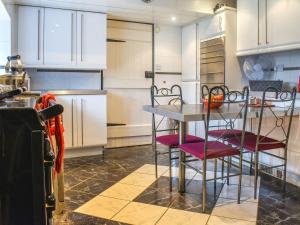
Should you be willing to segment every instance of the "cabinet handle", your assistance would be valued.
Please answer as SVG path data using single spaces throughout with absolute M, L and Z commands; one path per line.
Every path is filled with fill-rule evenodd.
M 40 8 L 38 11 L 38 26 L 37 24 L 38 28 L 38 51 L 37 49 L 38 53 L 37 51 L 38 59 L 39 62 L 40 58 Z
M 72 124 L 72 147 L 74 147 L 74 99 L 72 99 L 71 110 L 71 119 L 72 121 L 71 120 Z
M 73 60 L 73 44 L 74 46 L 73 39 L 73 31 L 74 33 L 73 28 L 74 24 L 73 17 L 74 16 L 72 12 L 71 17 L 71 63 Z
M 260 40 L 260 0 L 258 0 L 258 46 L 260 46 L 261 45 Z
M 82 50 L 83 52 L 83 46 L 82 48 L 83 42 L 83 21 L 84 17 L 82 13 L 81 15 L 81 63 L 83 60 L 83 54 Z
M 266 44 L 269 44 L 268 37 L 268 0 L 265 0 L 265 14 L 266 22 L 265 20 L 266 24 Z
M 81 142 L 82 140 L 82 146 L 84 146 L 84 129 L 83 125 L 84 125 L 83 121 L 84 115 L 84 101 L 85 100 L 81 99 L 81 127 L 82 131 L 81 129 L 82 135 L 81 134 L 82 139 Z

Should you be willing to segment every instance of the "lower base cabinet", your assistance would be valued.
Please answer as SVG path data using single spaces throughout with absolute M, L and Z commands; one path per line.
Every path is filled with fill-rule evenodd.
M 103 146 L 107 144 L 107 95 L 61 95 L 56 97 L 58 103 L 64 106 L 63 120 L 65 131 L 65 147 L 68 148 L 84 147 L 99 146 Z

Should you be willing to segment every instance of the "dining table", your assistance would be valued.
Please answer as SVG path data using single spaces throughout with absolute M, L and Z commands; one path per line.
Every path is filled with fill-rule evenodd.
M 165 117 L 179 122 L 179 144 L 185 143 L 185 139 L 187 131 L 187 123 L 195 121 L 205 121 L 207 117 L 208 111 L 207 107 L 202 104 L 180 104 L 176 105 L 147 105 L 143 106 L 143 110 L 147 112 Z M 210 120 L 238 119 L 243 119 L 243 114 L 242 105 L 238 104 L 224 104 L 220 108 L 210 109 Z M 178 185 L 178 191 L 181 193 L 185 191 L 185 167 L 184 163 L 186 155 L 182 150 L 179 154 Z M 291 110 L 287 107 L 281 106 L 272 106 L 271 110 L 264 110 L 264 117 L 270 117 L 274 115 L 275 111 L 277 115 L 288 116 Z M 248 107 L 247 114 L 247 118 L 251 119 L 255 118 L 259 118 L 261 111 L 261 107 Z M 297 116 L 300 112 L 300 108 L 295 108 L 293 116 Z

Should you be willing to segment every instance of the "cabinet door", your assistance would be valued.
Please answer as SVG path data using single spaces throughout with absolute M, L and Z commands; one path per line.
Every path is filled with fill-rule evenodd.
M 18 9 L 18 53 L 21 57 L 22 60 L 25 65 L 38 65 L 43 64 L 43 29 L 44 13 L 44 9 L 39 7 L 19 6 Z
M 76 102 L 76 96 L 57 96 L 56 98 L 58 103 L 64 106 L 64 113 L 63 111 L 62 117 L 64 128 L 65 147 L 68 148 L 76 147 L 78 138 L 77 137 L 77 115 L 75 106 Z
M 80 128 L 78 132 L 79 136 L 78 140 L 81 146 L 99 146 L 107 144 L 107 100 L 105 95 L 88 95 L 84 96 L 77 96 L 77 100 L 80 106 L 79 113 L 80 114 L 78 122 L 81 123 L 77 126 Z
M 107 29 L 106 14 L 87 12 L 77 12 L 77 63 L 79 66 L 86 67 L 104 69 L 106 68 L 106 47 Z
M 267 18 L 267 36 L 266 40 L 268 45 L 274 46 L 298 44 L 300 43 L 300 31 L 299 27 L 300 15 L 300 0 L 291 0 L 287 1 L 277 0 L 266 0 L 267 6 L 266 14 Z
M 197 78 L 197 26 L 196 24 L 192 24 L 182 28 L 182 79 L 183 81 L 187 81 L 196 80 Z
M 76 37 L 75 33 L 76 27 L 76 12 L 68 10 L 53 9 L 47 8 L 45 9 L 44 26 L 44 64 L 49 65 L 70 65 L 76 63 Z
M 255 49 L 257 49 L 260 44 L 261 44 L 259 38 L 260 40 L 259 23 L 261 22 L 259 19 L 259 9 L 260 7 L 259 0 L 238 0 L 237 3 L 237 51 L 245 51 Z

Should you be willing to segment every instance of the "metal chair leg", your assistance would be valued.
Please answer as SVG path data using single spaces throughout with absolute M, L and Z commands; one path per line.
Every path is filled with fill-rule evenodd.
M 283 191 L 286 191 L 286 181 L 287 167 L 287 147 L 285 147 L 284 152 L 284 164 L 283 179 Z
M 243 167 L 243 152 L 240 153 L 239 169 L 239 177 L 238 192 L 238 199 L 237 203 L 240 204 L 241 192 L 242 181 Z
M 230 160 L 228 156 L 227 158 L 227 185 L 229 185 L 230 184 L 229 179 L 230 165 Z
M 216 189 L 217 189 L 216 185 L 217 171 L 217 159 L 214 159 L 214 198 L 216 201 Z
M 222 159 L 222 180 L 224 180 L 224 156 Z
M 106 160 L 105 159 L 104 152 L 105 154 L 105 149 L 103 147 L 102 154 L 102 161 Z
M 255 169 L 254 173 L 255 171 L 255 175 L 254 186 L 255 184 L 254 189 L 254 199 L 257 199 L 257 189 L 258 183 L 257 185 L 258 181 L 258 169 L 259 157 L 259 153 L 260 152 L 256 151 L 255 156 Z
M 157 144 L 156 143 L 152 146 L 154 147 L 155 159 L 155 175 L 157 179 L 158 177 L 158 168 L 157 167 L 158 161 L 157 156 L 158 158 L 157 149 Z
M 172 153 L 171 148 L 167 149 L 169 150 L 169 189 L 171 193 L 172 190 Z
M 250 167 L 249 174 L 252 175 L 252 171 L 253 159 L 253 154 L 251 151 L 251 155 L 250 158 L 251 156 L 250 160 L 250 164 L 249 169 Z
M 203 170 L 202 185 L 202 209 L 203 213 L 205 212 L 206 208 L 206 160 L 203 160 Z

